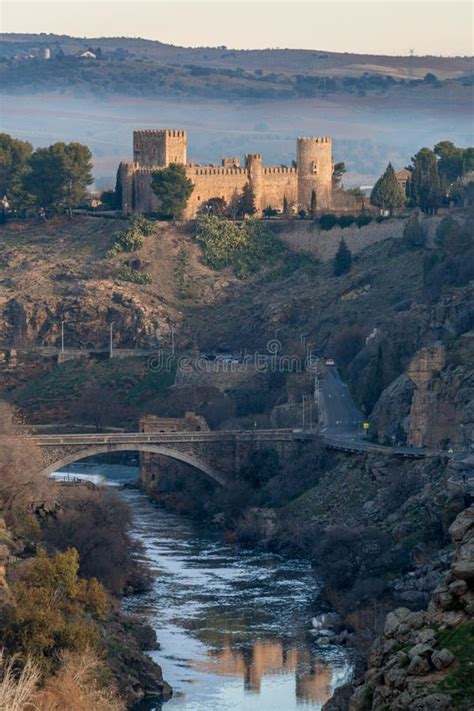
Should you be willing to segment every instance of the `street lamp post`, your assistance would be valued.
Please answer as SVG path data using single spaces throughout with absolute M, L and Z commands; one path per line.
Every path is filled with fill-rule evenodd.
M 110 325 L 109 345 L 109 358 L 111 359 L 113 356 L 113 322 L 111 322 Z

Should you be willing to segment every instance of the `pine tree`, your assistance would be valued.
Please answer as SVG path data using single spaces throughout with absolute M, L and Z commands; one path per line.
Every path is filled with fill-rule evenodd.
M 333 266 L 333 272 L 335 276 L 338 276 L 348 272 L 350 270 L 352 261 L 352 254 L 346 243 L 344 239 L 341 239 L 339 246 L 334 259 Z
M 172 163 L 167 167 L 152 173 L 152 180 L 151 184 L 153 193 L 160 199 L 160 212 L 165 216 L 176 218 L 180 217 L 186 206 L 187 202 L 193 191 L 194 187 L 193 183 L 186 175 L 185 167 L 180 164 L 176 164 Z
M 406 202 L 405 195 L 396 178 L 395 172 L 390 162 L 383 175 L 379 178 L 375 184 L 371 194 L 370 201 L 372 205 L 379 207 L 384 210 L 388 210 L 391 215 L 394 209 L 403 207 Z

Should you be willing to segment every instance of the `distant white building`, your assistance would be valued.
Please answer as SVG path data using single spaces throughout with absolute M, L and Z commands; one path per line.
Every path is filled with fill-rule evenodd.
M 45 60 L 49 60 L 51 57 L 51 52 L 50 48 L 46 47 L 43 51 L 43 57 Z

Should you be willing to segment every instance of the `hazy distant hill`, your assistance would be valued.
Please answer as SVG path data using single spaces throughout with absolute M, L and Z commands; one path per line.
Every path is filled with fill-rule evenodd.
M 231 50 L 224 48 L 184 48 L 136 38 L 105 38 L 83 39 L 54 35 L 0 34 L 0 92 L 3 96 L 0 129 L 39 146 L 59 140 L 80 140 L 93 150 L 96 176 L 112 184 L 118 162 L 131 157 L 131 136 L 134 128 L 178 127 L 188 129 L 189 157 L 202 162 L 219 161 L 222 155 L 241 155 L 247 152 L 262 152 L 266 164 L 290 164 L 295 157 L 295 142 L 298 135 L 333 135 L 335 159 L 346 161 L 348 172 L 345 178 L 346 185 L 371 183 L 391 160 L 397 168 L 404 167 L 418 148 L 446 139 L 460 145 L 472 145 L 472 97 L 471 60 L 467 58 L 369 56 L 304 50 Z M 79 59 L 78 54 L 89 48 L 101 50 L 102 59 Z M 48 48 L 53 58 L 44 60 L 44 49 Z
M 119 37 L 76 38 L 64 35 L 42 34 L 13 34 L 1 33 L 0 38 L 0 55 L 10 57 L 21 51 L 38 48 L 61 48 L 65 54 L 73 54 L 91 47 L 100 47 L 106 56 L 122 55 L 131 58 L 140 58 L 160 63 L 182 65 L 194 63 L 204 66 L 219 68 L 239 67 L 248 71 L 258 70 L 287 73 L 303 72 L 316 75 L 339 74 L 359 76 L 365 72 L 384 75 L 389 74 L 398 78 L 409 78 L 422 77 L 430 71 L 441 79 L 458 77 L 472 71 L 472 59 L 467 57 L 407 56 L 390 56 L 287 49 L 237 50 L 219 47 L 184 48 L 146 39 Z

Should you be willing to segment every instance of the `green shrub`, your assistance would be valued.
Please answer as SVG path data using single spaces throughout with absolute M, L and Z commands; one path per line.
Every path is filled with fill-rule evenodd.
M 115 233 L 113 246 L 109 251 L 107 256 L 112 257 L 120 253 L 124 252 L 128 253 L 133 252 L 139 249 L 143 246 L 145 237 L 150 235 L 155 231 L 155 226 L 153 222 L 141 216 L 135 216 L 131 221 L 129 229 Z
M 197 228 L 196 239 L 203 249 L 205 263 L 215 269 L 221 269 L 230 266 L 238 277 L 244 278 L 264 265 L 272 263 L 282 251 L 283 246 L 280 240 L 273 235 L 268 226 L 257 220 L 248 220 L 239 224 L 214 216 L 204 216 L 198 218 L 196 222 Z
M 372 222 L 373 218 L 370 214 L 362 213 L 360 213 L 355 220 L 358 227 L 360 228 L 369 224 Z
M 352 225 L 356 220 L 356 219 L 353 215 L 347 214 L 349 215 L 341 215 L 339 219 L 339 224 L 342 228 L 346 228 Z
M 126 281 L 142 285 L 148 285 L 152 282 L 152 278 L 149 274 L 142 272 L 133 269 L 127 265 L 123 265 L 118 272 L 118 278 L 123 281 Z
M 103 587 L 96 579 L 86 580 L 78 577 L 79 557 L 76 549 L 70 549 L 63 553 L 56 553 L 52 558 L 42 550 L 37 557 L 32 559 L 19 571 L 18 578 L 11 586 L 13 604 L 5 612 L 0 621 L 0 636 L 2 644 L 9 654 L 18 654 L 26 657 L 30 655 L 44 672 L 51 673 L 57 668 L 60 654 L 63 650 L 83 652 L 89 647 L 100 647 L 100 636 L 95 622 L 106 619 L 109 608 L 107 593 Z
M 338 224 L 338 217 L 330 213 L 320 215 L 319 222 L 320 229 L 326 231 L 331 229 Z

